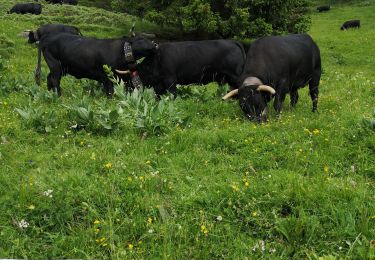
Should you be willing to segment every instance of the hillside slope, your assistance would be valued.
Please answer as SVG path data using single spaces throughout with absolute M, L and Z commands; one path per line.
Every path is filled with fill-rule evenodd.
M 173 100 L 167 97 L 157 104 L 146 91 L 137 97 L 106 99 L 97 83 L 87 80 L 78 80 L 68 76 L 62 79 L 62 97 L 58 98 L 46 90 L 47 66 L 43 63 L 41 88 L 35 85 L 33 78 L 37 50 L 17 34 L 26 29 L 32 29 L 46 22 L 65 23 L 79 26 L 84 35 L 100 37 L 117 37 L 127 34 L 132 22 L 137 20 L 137 30 L 158 31 L 158 27 L 126 15 L 89 7 L 46 5 L 43 16 L 3 15 L 0 22 L 0 212 L 0 258 L 48 259 L 52 258 L 127 259 L 183 258 L 196 259 L 224 258 L 235 259 L 311 259 L 324 258 L 374 259 L 375 255 L 375 188 L 375 133 L 363 121 L 371 117 L 375 102 L 374 42 L 375 4 L 333 7 L 329 13 L 313 13 L 311 34 L 321 48 L 324 72 L 320 88 L 319 113 L 313 114 L 307 88 L 300 90 L 300 101 L 294 110 L 285 102 L 281 119 L 276 121 L 273 111 L 268 123 L 257 125 L 243 117 L 237 102 L 221 102 L 220 95 L 223 91 L 214 84 L 180 89 L 180 97 Z M 360 17 L 362 29 L 342 32 L 338 29 L 343 21 Z M 15 1 L 0 0 L 0 13 L 4 14 Z M 129 106 L 120 107 L 122 101 Z

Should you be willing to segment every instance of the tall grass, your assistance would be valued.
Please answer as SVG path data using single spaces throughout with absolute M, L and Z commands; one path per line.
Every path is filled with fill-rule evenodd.
M 276 121 L 274 113 L 268 123 L 260 125 L 249 122 L 242 114 L 236 101 L 223 103 L 217 95 L 217 85 L 195 86 L 180 90 L 182 98 L 165 101 L 191 120 L 184 125 L 173 123 L 173 118 L 163 121 L 169 129 L 162 134 L 141 135 L 132 118 L 113 118 L 113 129 L 98 130 L 95 124 L 101 120 L 102 111 L 118 111 L 120 102 L 140 99 L 123 95 L 108 101 L 96 82 L 64 77 L 61 85 L 64 94 L 59 98 L 46 91 L 47 68 L 43 62 L 41 89 L 35 85 L 32 74 L 36 63 L 36 49 L 16 34 L 25 29 L 34 28 L 45 22 L 64 22 L 80 26 L 84 34 L 101 37 L 114 37 L 126 33 L 134 18 L 93 8 L 45 5 L 45 14 L 41 16 L 6 15 L 0 22 L 0 54 L 7 43 L 11 51 L 2 55 L 0 70 L 0 212 L 0 258 L 120 258 L 192 258 L 277 259 L 281 258 L 312 259 L 323 258 L 373 259 L 375 255 L 375 188 L 375 133 L 366 122 L 372 120 L 375 101 L 374 53 L 374 4 L 367 6 L 341 6 L 323 14 L 313 14 L 311 34 L 321 48 L 324 69 L 320 89 L 319 113 L 310 113 L 311 103 L 307 89 L 301 90 L 298 106 L 294 110 L 285 102 L 281 119 Z M 86 125 L 77 122 L 79 107 L 92 110 L 94 126 L 75 128 L 71 126 Z M 359 30 L 339 31 L 340 23 L 352 17 L 361 17 L 364 26 Z M 136 115 L 138 106 L 122 105 L 123 114 Z M 15 1 L 0 0 L 0 12 L 4 13 Z M 157 27 L 138 21 L 139 28 L 153 29 Z M 147 92 L 139 98 L 156 105 Z

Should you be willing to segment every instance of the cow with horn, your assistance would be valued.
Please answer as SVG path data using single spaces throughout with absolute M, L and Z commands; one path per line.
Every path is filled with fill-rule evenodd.
M 223 97 L 224 101 L 234 96 L 238 96 L 239 103 L 242 110 L 249 119 L 261 122 L 267 120 L 267 103 L 274 97 L 274 106 L 277 116 L 279 116 L 287 93 L 291 95 L 291 106 L 293 107 L 297 104 L 298 98 L 298 89 L 309 84 L 309 91 L 313 106 L 311 107 L 314 113 L 317 109 L 319 89 L 318 91 L 321 74 L 321 60 L 319 48 L 309 35 L 303 34 L 296 34 L 285 36 L 272 36 L 260 38 L 252 43 L 247 54 L 246 62 L 241 79 L 242 85 L 240 88 L 233 90 Z

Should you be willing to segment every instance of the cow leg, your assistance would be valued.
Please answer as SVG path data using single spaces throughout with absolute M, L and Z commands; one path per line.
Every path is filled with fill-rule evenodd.
M 171 94 L 175 95 L 177 91 L 176 84 L 177 86 L 176 81 L 178 80 L 172 79 L 165 79 L 163 82 L 164 87 L 169 91 L 167 92 L 173 93 Z
M 50 72 L 47 77 L 47 83 L 48 89 L 49 91 L 54 90 L 58 96 L 61 96 L 61 90 L 60 85 L 61 75 L 57 73 L 54 73 Z
M 113 83 L 107 78 L 106 78 L 102 81 L 104 88 L 104 90 L 107 96 L 107 97 L 111 98 L 114 92 L 114 90 Z
M 277 118 L 280 118 L 281 108 L 282 110 L 282 105 L 285 99 L 286 95 L 286 93 L 284 92 L 280 93 L 277 93 L 275 97 L 274 104 L 274 110 L 275 108 Z
M 298 91 L 296 90 L 292 91 L 290 93 L 290 99 L 291 97 L 290 103 L 292 107 L 295 107 L 298 101 L 299 97 Z
M 318 70 L 314 72 L 312 78 L 309 83 L 309 93 L 313 104 L 312 111 L 315 112 L 317 111 L 318 98 L 319 94 L 319 90 L 320 74 L 321 76 L 320 70 Z
M 56 91 L 57 95 L 61 97 L 60 79 L 61 81 L 62 72 L 61 65 L 59 61 L 55 59 L 52 55 L 47 52 L 43 52 L 44 57 L 47 64 L 49 68 L 50 72 L 47 77 L 47 82 L 48 90 L 52 90 Z
M 165 88 L 163 84 L 159 83 L 157 84 L 155 84 L 154 88 L 153 86 L 156 95 L 159 97 L 162 95 L 166 94 L 167 90 Z

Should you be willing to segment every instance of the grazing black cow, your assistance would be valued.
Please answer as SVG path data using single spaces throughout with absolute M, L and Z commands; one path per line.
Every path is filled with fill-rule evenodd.
M 77 5 L 78 3 L 78 1 L 76 0 L 63 0 L 62 3 L 72 5 Z
M 321 64 L 320 51 L 318 47 L 309 35 L 303 34 L 297 34 L 285 36 L 272 36 L 260 38 L 252 43 L 247 56 L 243 74 L 241 77 L 243 83 L 241 87 L 232 91 L 222 98 L 225 100 L 234 95 L 238 95 L 240 106 L 243 111 L 249 119 L 255 119 L 260 122 L 266 120 L 267 108 L 267 104 L 275 95 L 274 107 L 278 116 L 280 114 L 283 102 L 287 93 L 291 94 L 291 105 L 295 106 L 298 100 L 298 89 L 308 84 L 313 105 L 313 112 L 317 111 L 318 96 L 319 92 L 318 88 L 321 74 Z
M 46 2 L 53 4 L 62 4 L 62 0 L 46 0 Z
M 41 14 L 42 10 L 42 8 L 41 4 L 35 3 L 17 3 L 19 4 L 15 4 L 8 12 L 8 14 L 14 13 L 19 14 L 28 14 L 26 13 L 38 15 Z
M 205 84 L 215 81 L 222 83 L 226 82 L 233 88 L 237 88 L 240 86 L 239 77 L 242 72 L 246 57 L 242 44 L 231 40 L 210 40 L 206 41 L 194 41 L 161 43 L 156 54 L 145 58 L 137 67 L 143 83 L 147 86 L 152 86 L 155 90 L 156 94 L 161 95 L 169 91 L 175 93 L 177 84 L 185 85 L 192 84 Z
M 319 6 L 316 8 L 318 12 L 322 12 L 329 11 L 330 10 L 330 6 L 328 5 L 324 5 L 326 6 Z
M 76 0 L 46 0 L 46 2 L 53 4 L 62 4 L 77 5 L 78 3 L 78 1 Z
M 26 31 L 24 31 L 28 33 L 28 43 L 33 43 L 37 42 L 44 36 L 46 36 L 52 34 L 63 33 L 67 33 L 77 35 L 82 35 L 80 31 L 77 27 L 73 26 L 66 25 L 60 24 L 47 24 L 40 27 L 35 31 L 29 31 L 31 30 Z
M 340 29 L 343 30 L 345 30 L 351 28 L 360 28 L 360 20 L 351 20 L 344 22 Z
M 111 68 L 123 70 L 128 68 L 125 55 L 125 48 L 128 49 L 131 47 L 134 58 L 138 59 L 149 55 L 155 53 L 157 45 L 145 38 L 138 37 L 123 39 L 98 39 L 63 33 L 44 36 L 40 39 L 39 45 L 38 58 L 38 66 L 37 71 L 40 71 L 40 50 L 42 51 L 46 62 L 50 70 L 47 79 L 48 90 L 54 89 L 61 96 L 60 81 L 61 77 L 67 74 L 71 75 L 79 79 L 86 78 L 98 81 L 103 83 L 106 94 L 110 97 L 113 93 L 113 84 L 108 78 L 103 69 L 103 65 L 109 65 Z

